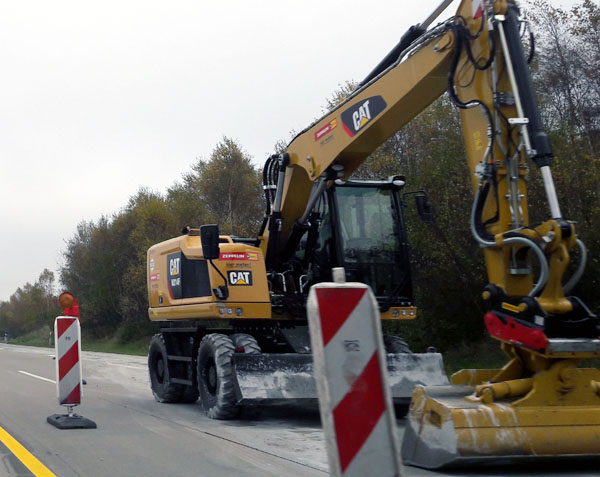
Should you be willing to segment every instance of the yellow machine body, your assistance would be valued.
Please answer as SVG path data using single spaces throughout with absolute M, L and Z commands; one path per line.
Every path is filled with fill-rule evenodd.
M 230 293 L 226 300 L 218 300 L 211 290 L 219 285 L 223 285 L 223 279 L 216 270 L 212 268 L 204 258 L 198 229 L 192 229 L 189 234 L 180 236 L 152 246 L 147 253 L 147 285 L 149 301 L 149 316 L 152 321 L 203 319 L 207 320 L 222 319 L 226 320 L 247 319 L 284 320 L 293 318 L 284 314 L 272 314 L 264 257 L 261 249 L 244 243 L 234 243 L 230 236 L 220 236 L 220 258 L 212 262 L 227 279 L 227 283 Z M 417 317 L 417 309 L 414 305 L 405 307 L 391 307 L 380 315 L 382 320 L 411 320 Z M 187 287 L 186 281 L 193 283 L 193 287 Z
M 148 250 L 148 290 L 150 307 L 149 312 L 150 319 L 158 321 L 189 319 L 226 319 L 271 318 L 271 307 L 263 255 L 260 248 L 241 243 L 234 243 L 229 236 L 220 236 L 220 258 L 213 262 L 227 280 L 230 292 L 227 300 L 217 300 L 212 291 L 217 285 L 223 285 L 223 278 L 204 259 L 199 233 L 192 229 L 191 233 L 155 245 Z

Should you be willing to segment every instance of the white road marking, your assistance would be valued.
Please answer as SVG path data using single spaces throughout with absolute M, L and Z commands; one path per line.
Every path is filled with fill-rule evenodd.
M 127 365 L 118 363 L 110 362 L 105 362 L 104 364 L 108 366 L 116 366 L 116 367 L 132 369 L 138 370 L 142 370 L 142 371 L 147 369 L 147 367 L 142 365 L 137 366 L 135 365 Z M 88 358 L 84 356 L 83 355 L 83 360 L 90 361 L 97 361 L 97 359 L 93 358 Z
M 111 366 L 115 366 L 125 368 L 139 370 L 145 370 L 148 368 L 141 366 L 122 365 L 118 364 L 108 363 L 107 364 Z
M 55 384 L 56 384 L 56 381 L 54 380 L 49 379 L 33 374 L 20 370 L 18 372 L 25 375 L 35 378 L 45 381 Z

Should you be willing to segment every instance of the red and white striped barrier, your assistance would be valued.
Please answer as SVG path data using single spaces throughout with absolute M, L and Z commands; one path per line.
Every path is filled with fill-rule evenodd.
M 79 320 L 75 317 L 67 316 L 56 317 L 55 324 L 55 344 L 56 360 L 57 382 L 57 396 L 60 405 L 73 406 L 81 404 L 81 392 L 82 372 L 80 362 L 81 351 L 80 328 Z
M 356 476 L 373 475 L 382 476 L 401 476 L 395 420 L 387 377 L 386 361 L 380 327 L 378 305 L 369 287 L 361 283 L 344 283 L 342 278 L 336 283 L 322 283 L 311 287 L 308 299 L 308 313 L 316 379 L 322 421 L 325 433 L 330 469 L 334 476 Z M 338 277 L 343 271 L 335 270 Z
M 73 412 L 74 407 L 81 404 L 82 389 L 81 344 L 81 330 L 78 316 L 62 316 L 56 318 L 54 326 L 57 385 L 57 396 L 59 404 L 67 407 L 68 414 L 54 414 L 47 417 L 47 422 L 60 429 L 97 429 L 95 422 Z

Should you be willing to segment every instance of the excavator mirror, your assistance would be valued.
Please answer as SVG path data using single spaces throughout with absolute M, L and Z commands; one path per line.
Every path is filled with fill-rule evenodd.
M 219 232 L 218 225 L 214 224 L 210 225 L 204 225 L 200 227 L 201 242 L 204 259 L 209 260 L 219 259 Z
M 430 224 L 434 222 L 433 209 L 428 197 L 425 193 L 421 193 L 414 196 L 418 214 L 425 223 Z

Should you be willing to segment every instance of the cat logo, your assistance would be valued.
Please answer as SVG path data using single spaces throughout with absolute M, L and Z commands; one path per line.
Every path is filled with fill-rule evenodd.
M 349 136 L 353 137 L 367 125 L 368 125 L 370 121 L 382 112 L 387 106 L 387 104 L 381 96 L 375 96 L 366 99 L 359 103 L 355 104 L 346 110 L 341 114 L 344 129 Z
M 170 274 L 171 276 L 175 276 L 179 275 L 180 263 L 180 257 L 176 257 L 178 258 L 171 258 L 169 261 L 169 268 Z
M 252 271 L 241 271 L 236 270 L 227 272 L 228 276 L 228 281 L 230 285 L 235 286 L 248 286 L 252 285 Z

